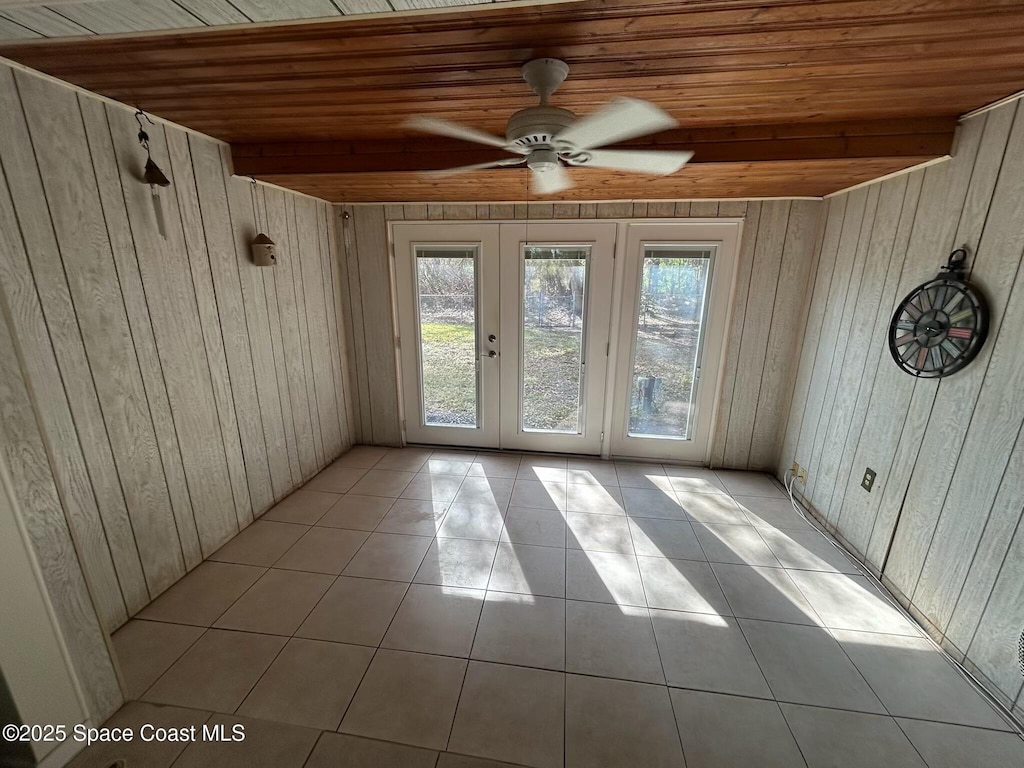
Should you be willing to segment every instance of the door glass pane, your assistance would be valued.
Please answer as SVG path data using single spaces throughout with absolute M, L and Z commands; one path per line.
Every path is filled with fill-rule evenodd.
M 590 252 L 590 246 L 525 246 L 523 254 L 523 312 L 521 376 L 522 380 L 522 430 L 541 431 L 579 434 L 581 429 L 584 329 L 587 260 Z
M 477 359 L 476 248 L 417 246 L 415 259 L 418 303 L 422 411 L 424 424 L 463 427 L 476 427 L 478 423 L 478 397 L 479 389 Z
M 643 257 L 637 324 L 634 339 L 634 362 L 628 435 L 665 438 L 690 439 L 693 422 L 697 369 L 711 264 L 712 250 L 664 246 L 646 246 Z

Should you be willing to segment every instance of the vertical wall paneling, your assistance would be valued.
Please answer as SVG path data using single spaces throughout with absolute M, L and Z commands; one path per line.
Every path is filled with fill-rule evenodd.
M 914 404 L 915 382 L 893 364 L 887 350 L 880 357 L 846 495 L 836 518 L 843 520 L 844 537 L 859 551 L 867 555 L 869 563 L 881 565 L 885 560 L 892 534 L 920 444 L 903 436 L 919 434 L 923 414 L 926 419 L 928 411 Z M 900 277 L 890 311 L 914 287 L 936 271 L 935 253 L 942 248 L 935 240 L 940 234 L 944 203 L 951 180 L 952 164 L 943 164 L 927 169 L 919 175 L 922 179 L 921 191 L 903 261 Z M 866 466 L 875 469 L 881 481 L 869 495 L 859 488 L 859 474 Z M 927 402 L 931 392 L 923 386 L 919 397 Z M 874 340 L 875 345 L 885 343 L 886 330 Z
M 764 371 L 768 339 L 777 292 L 791 204 L 787 201 L 762 202 L 754 250 L 756 257 L 752 267 L 739 347 L 737 370 L 750 371 Z M 725 465 L 745 468 L 749 465 L 750 451 L 762 380 L 761 376 L 750 375 L 737 377 L 732 397 L 725 448 Z M 779 361 L 783 366 L 789 361 Z
M 352 396 L 354 415 L 352 426 L 353 438 L 358 442 L 372 442 L 372 424 L 369 403 L 369 386 L 366 363 L 366 336 L 362 313 L 362 296 L 360 288 L 358 265 L 358 244 L 354 227 L 353 207 L 345 207 L 337 217 L 338 240 L 342 259 L 340 273 L 344 316 L 348 337 L 347 350 L 351 367 L 353 388 Z M 421 212 L 425 219 L 425 205 L 422 211 L 412 211 L 406 206 L 406 219 L 411 218 Z
M 820 258 L 825 252 L 823 247 L 827 226 L 830 220 L 830 204 L 826 201 L 820 210 L 816 227 L 816 236 L 812 251 L 813 264 L 808 276 L 807 293 L 804 299 L 804 312 L 801 323 L 796 353 L 793 360 L 794 368 L 793 380 L 785 402 L 786 423 L 782 426 L 776 474 L 785 480 L 791 469 L 791 464 L 787 457 L 793 456 L 803 417 L 803 401 L 809 386 L 809 365 L 804 365 L 804 361 L 813 360 L 821 324 L 825 297 L 835 262 Z
M 318 208 L 319 204 L 309 199 L 297 199 L 295 203 L 297 228 L 300 245 L 300 269 L 304 298 L 304 308 L 311 349 L 326 349 L 330 342 L 322 283 L 323 275 L 320 253 L 320 240 L 316 229 L 320 220 Z M 340 433 L 332 370 L 333 364 L 329 356 L 315 355 L 313 359 L 313 377 L 315 401 L 319 417 L 320 430 L 326 455 L 335 455 L 340 446 Z
M 882 184 L 869 244 L 862 292 L 851 330 L 850 349 L 844 374 L 848 379 L 840 384 L 841 412 L 835 414 L 834 423 L 840 426 L 832 432 L 834 443 L 826 442 L 826 457 L 818 471 L 823 483 L 819 495 L 823 505 L 827 504 L 825 515 L 834 522 L 838 520 L 852 474 L 852 458 L 860 439 L 873 386 L 874 376 L 885 348 L 873 341 L 885 335 L 892 314 L 895 289 L 898 284 L 921 183 L 921 175 L 912 176 L 902 175 Z M 823 467 L 837 467 L 835 476 Z M 855 397 L 846 394 L 849 388 L 855 388 Z
M 647 207 L 647 215 L 650 217 L 671 217 L 675 215 L 675 211 L 676 203 L 672 201 L 649 201 Z M 757 204 L 751 204 L 752 207 Z
M 319 205 L 321 250 L 321 258 L 323 277 L 324 300 L 330 341 L 331 367 L 334 382 L 335 414 L 338 424 L 339 451 L 349 448 L 351 444 L 347 439 L 349 433 L 347 401 L 347 389 L 342 372 L 341 358 L 344 348 L 343 337 L 340 331 L 338 308 L 336 244 L 336 234 L 333 218 L 334 207 L 325 203 Z
M 292 282 L 296 297 L 299 337 L 306 368 L 305 378 L 307 398 L 311 415 L 314 453 L 319 467 L 325 463 L 324 454 L 324 442 L 316 391 L 315 376 L 313 365 L 313 352 L 314 348 L 311 344 L 310 333 L 302 270 L 302 261 L 299 255 L 302 247 L 299 235 L 298 200 L 290 197 L 286 202 L 290 229 L 289 234 L 290 240 L 294 245 L 296 255 L 292 263 Z
M 286 368 L 278 282 L 278 270 L 276 265 L 273 269 L 261 268 L 267 311 L 269 330 L 269 338 L 277 380 L 277 390 L 280 401 L 281 419 L 284 432 L 290 479 L 289 485 L 302 481 L 303 475 L 299 460 L 295 424 L 291 407 L 290 384 Z M 264 233 L 270 230 L 268 216 L 265 188 L 253 184 L 252 188 L 256 231 Z
M 150 314 L 141 278 L 135 246 L 122 191 L 122 186 L 105 106 L 101 101 L 80 95 L 78 100 L 84 123 L 116 271 L 142 381 L 170 503 L 175 518 L 187 519 L 191 514 L 191 501 L 155 341 Z M 146 518 L 136 514 L 131 517 L 136 525 L 147 526 Z M 122 549 L 111 542 L 115 555 Z M 199 550 L 196 546 L 189 549 L 190 556 Z
M 904 438 L 913 446 L 914 456 L 927 457 L 926 461 L 914 460 L 902 500 L 897 501 L 887 494 L 887 500 L 900 511 L 890 518 L 898 521 L 885 567 L 886 576 L 905 596 L 912 598 L 935 528 L 970 418 L 977 385 L 982 379 L 993 342 L 990 340 L 970 368 L 944 381 L 916 381 L 907 423 L 912 429 L 904 428 Z M 938 240 L 922 254 L 924 260 L 918 268 L 915 284 L 934 276 L 950 251 L 960 242 L 961 218 L 980 148 L 993 115 L 987 112 L 984 124 L 973 125 L 969 122 L 971 145 L 960 155 L 966 161 L 950 167 L 951 174 L 937 227 Z M 1015 272 L 1006 273 L 1003 265 L 1004 285 L 985 285 L 985 289 L 996 289 L 996 293 L 987 295 L 994 320 L 998 323 Z M 979 252 L 972 260 L 981 272 L 977 259 L 986 257 Z M 1001 264 L 1006 260 L 1000 255 L 993 260 Z M 971 399 L 963 401 L 956 397 L 958 393 Z M 989 251 L 990 260 L 997 255 Z M 971 162 L 966 162 L 970 149 Z
M 835 269 L 835 259 L 838 249 L 838 240 L 846 210 L 846 196 L 826 202 L 819 226 L 819 234 L 815 247 L 817 265 L 799 352 L 799 363 L 790 403 L 788 425 L 782 445 L 778 475 L 783 478 L 790 467 L 791 458 L 797 454 L 799 442 L 804 433 L 803 427 L 813 378 L 811 374 L 817 361 L 819 344 Z
M 801 463 L 807 470 L 808 491 L 812 494 L 817 480 L 817 468 L 826 442 L 828 425 L 837 393 L 839 379 L 847 349 L 846 343 L 850 317 L 856 305 L 864 266 L 864 256 L 866 249 L 866 233 L 874 214 L 874 208 L 877 203 L 877 187 L 873 186 L 852 192 L 844 218 L 829 301 L 835 309 L 826 319 L 826 332 L 822 333 L 823 343 L 819 350 L 819 358 L 824 375 L 819 385 L 820 398 L 816 398 L 817 411 L 812 412 L 814 425 L 813 435 L 808 435 L 810 452 Z
M 202 213 L 199 200 L 187 135 L 183 131 L 168 130 L 166 134 L 170 165 L 176 182 L 173 188 L 179 206 L 185 247 L 197 306 L 214 395 L 222 445 L 224 450 L 235 512 L 235 530 L 245 526 L 253 517 L 232 391 L 228 371 Z M 232 527 L 225 522 L 225 530 L 230 531 Z
M 91 553 L 89 576 L 96 594 L 97 607 L 105 623 L 123 622 L 127 610 L 137 609 L 148 600 L 148 590 L 131 534 L 129 521 L 114 462 L 107 443 L 95 387 L 88 375 L 63 382 L 56 351 L 50 347 L 50 327 L 68 332 L 68 344 L 62 349 L 67 360 L 79 371 L 89 370 L 64 277 L 53 283 L 50 307 L 42 306 L 25 246 L 40 237 L 47 244 L 34 252 L 34 258 L 56 266 L 58 259 L 49 220 L 31 209 L 22 209 L 36 214 L 24 229 L 19 227 L 11 194 L 35 193 L 21 204 L 41 203 L 38 174 L 26 175 L 24 163 L 32 163 L 31 154 L 16 155 L 10 163 L 10 143 L 25 138 L 24 123 L 16 127 L 15 93 L 9 72 L 0 71 L 0 156 L 15 179 L 13 184 L 0 167 L 0 285 L 10 313 L 11 331 L 24 349 L 40 351 L 23 355 L 27 375 L 41 383 L 35 394 L 44 431 L 55 436 L 51 443 L 54 477 L 66 503 L 68 521 L 81 545 Z M 122 557 L 114 558 L 107 546 L 108 537 L 122 545 Z M 103 435 L 104 439 L 94 440 L 96 434 Z
M 349 353 L 350 335 L 346 330 L 343 314 L 343 289 L 341 275 L 342 263 L 340 253 L 341 246 L 335 221 L 336 207 L 327 204 L 324 211 L 327 217 L 328 253 L 327 261 L 331 279 L 331 291 L 329 304 L 333 309 L 331 321 L 333 326 L 332 338 L 336 338 L 336 346 L 332 344 L 332 355 L 338 387 L 338 409 L 341 426 L 343 447 L 347 449 L 354 444 L 352 429 L 353 417 L 352 386 L 345 374 Z M 396 206 L 399 215 L 401 206 Z
M 447 220 L 463 220 L 474 219 L 476 215 L 476 208 L 475 204 L 444 204 L 442 207 L 442 217 Z
M 858 451 L 859 455 L 840 516 L 844 519 L 844 530 L 849 533 L 847 540 L 859 551 L 866 552 L 870 562 L 880 568 L 885 561 L 891 539 L 921 447 L 921 436 L 928 418 L 936 386 L 935 381 L 918 381 L 905 375 L 883 354 L 878 370 Z M 946 201 L 957 196 L 961 204 L 967 183 L 952 163 L 927 169 L 924 174 L 922 191 L 894 304 L 915 286 L 935 273 L 942 258 L 937 253 L 946 252 L 954 234 L 946 222 L 950 217 Z M 868 466 L 878 472 L 881 480 L 870 495 L 852 487 L 859 471 Z M 959 154 L 976 151 L 980 131 L 970 124 L 964 134 Z M 884 336 L 874 343 L 886 343 Z
M 192 504 L 191 515 L 177 515 L 178 531 L 188 569 L 192 567 L 238 531 L 226 458 L 219 428 L 211 432 L 211 425 L 219 425 L 210 372 L 176 194 L 168 190 L 160 199 L 166 226 L 165 237 L 159 232 L 149 188 L 139 182 L 143 160 L 131 143 L 138 132 L 138 125 L 129 111 L 108 106 L 108 116 L 121 173 L 123 193 L 165 383 Z M 154 154 L 164 163 L 164 169 L 176 190 L 163 127 L 152 127 L 148 131 Z
M 1011 640 L 1024 626 L 1024 541 L 1024 517 L 1020 513 L 1020 499 L 1024 497 L 1024 443 L 1019 436 L 990 515 L 990 521 L 947 631 L 953 644 L 964 650 L 977 671 L 993 682 L 993 687 L 1004 694 L 1004 703 L 1015 700 L 1013 690 L 1022 684 L 1016 663 L 1016 649 Z M 1007 535 L 1011 526 L 1016 530 Z
M 268 453 L 256 381 L 227 197 L 226 181 L 218 145 L 189 136 L 189 141 L 198 196 L 203 217 L 211 271 L 219 312 L 229 378 L 231 383 L 252 511 L 255 516 L 272 506 L 274 496 L 270 475 Z
M 815 237 L 820 231 L 819 221 L 826 205 L 818 201 L 701 201 L 696 211 L 703 217 L 745 218 L 739 251 L 735 295 L 710 460 L 714 466 L 769 469 L 776 465 L 779 442 L 786 426 L 786 406 L 795 376 L 795 357 L 806 312 L 808 287 L 815 273 Z M 387 220 L 398 213 L 397 206 L 357 205 L 337 207 L 337 238 L 341 241 L 342 287 L 347 335 L 345 340 L 353 372 L 353 430 L 363 441 L 393 444 L 401 437 L 396 382 L 391 291 L 388 266 Z M 504 220 L 523 215 L 568 218 L 628 218 L 639 215 L 661 218 L 692 214 L 691 202 L 643 202 L 476 205 L 471 213 L 483 220 Z M 408 204 L 401 207 L 402 220 L 423 220 L 428 204 Z M 470 207 L 450 215 L 470 216 Z
M 274 268 L 277 305 L 284 356 L 283 369 L 287 379 L 286 421 L 290 420 L 294 432 L 299 469 L 302 479 L 309 479 L 320 467 L 314 447 L 312 418 L 307 393 L 307 376 L 306 359 L 300 339 L 298 321 L 298 307 L 294 285 L 297 249 L 289 217 L 284 193 L 275 189 L 264 189 L 264 198 L 266 205 L 266 225 L 277 245 L 278 261 Z
M 81 682 L 89 714 L 95 722 L 102 722 L 122 704 L 122 698 L 116 674 L 87 584 L 65 519 L 29 393 L 16 365 L 0 365 L 0 449 L 10 473 L 11 485 L 19 506 L 71 661 Z M 15 347 L 8 326 L 6 301 L 0 316 L 0 360 L 11 361 L 16 359 Z
M 597 216 L 600 218 L 629 218 L 632 214 L 632 202 L 612 202 L 610 203 L 598 203 L 597 208 Z
M 367 341 L 365 349 L 366 370 L 370 385 L 370 406 L 373 442 L 380 444 L 398 444 L 402 440 L 398 420 L 398 395 L 394 346 L 395 332 L 392 312 L 389 250 L 383 209 L 379 206 L 355 206 L 352 215 L 356 242 L 358 246 L 357 256 L 364 327 L 368 335 L 371 328 L 375 335 L 375 343 Z M 364 441 L 368 434 L 364 431 Z
M 898 373 L 897 391 L 910 387 L 910 408 L 894 411 L 897 415 L 906 413 L 899 442 L 868 544 L 868 555 L 886 565 L 886 580 L 902 594 L 908 583 L 915 583 L 925 553 L 919 550 L 927 545 L 938 509 L 917 514 L 917 500 L 934 492 L 933 483 L 944 489 L 948 484 L 937 468 L 949 458 L 929 464 L 918 462 L 918 456 L 927 456 L 936 433 L 928 429 L 938 386 L 936 381 L 907 381 L 907 377 Z M 943 167 L 943 174 L 925 175 L 925 190 L 930 195 L 922 199 L 904 270 L 910 279 L 899 291 L 900 298 L 922 281 L 933 276 L 957 241 L 957 229 L 984 129 L 991 114 L 986 114 L 979 120 L 968 121 L 963 130 L 957 154 L 959 162 Z M 912 533 L 919 538 L 909 548 L 897 547 L 893 534 L 905 512 L 910 512 L 898 535 L 906 536 Z M 940 188 L 933 191 L 927 187 L 937 179 Z M 897 553 L 890 563 L 889 554 L 893 550 Z
M 918 173 L 909 176 L 897 226 L 895 240 L 889 256 L 889 267 L 883 292 L 885 297 L 879 304 L 878 315 L 871 339 L 875 352 L 874 359 L 859 388 L 857 408 L 862 410 L 859 429 L 844 455 L 853 457 L 848 462 L 848 473 L 845 486 L 837 479 L 828 517 L 843 529 L 847 541 L 863 552 L 868 551 L 870 538 L 881 500 L 888 485 L 888 474 L 901 432 L 902 423 L 894 423 L 890 410 L 870 407 L 876 393 L 894 393 L 899 383 L 910 383 L 890 361 L 887 345 L 883 344 L 894 307 L 902 297 L 898 290 L 905 284 L 904 268 L 927 173 Z M 875 468 L 881 479 L 877 493 L 866 494 L 860 487 L 861 472 L 867 467 Z M 878 256 L 885 259 L 885 251 L 878 251 Z
M 55 299 L 54 312 L 60 312 L 65 321 L 50 330 L 56 352 L 69 351 L 65 377 L 84 376 L 92 378 L 99 398 L 106 435 L 112 450 L 150 594 L 156 594 L 185 573 L 181 552 L 167 549 L 166 540 L 177 541 L 178 534 L 136 355 L 106 234 L 101 232 L 103 218 L 76 98 L 60 86 L 19 72 L 16 76 L 23 99 L 25 140 L 19 148 L 3 152 L 12 196 L 44 307 Z M 85 189 L 61 182 L 71 162 Z M 34 163 L 13 171 L 10 163 Z M 80 338 L 85 356 L 74 354 Z M 48 182 L 44 197 L 42 179 Z
M 691 202 L 689 215 L 694 218 L 713 218 L 719 216 L 719 202 L 715 200 L 700 200 Z
M 427 209 L 426 204 L 405 204 L 402 206 L 403 214 L 401 219 L 411 221 L 422 221 L 427 219 Z M 490 214 L 485 214 L 482 218 L 486 218 Z M 351 215 L 351 210 L 348 206 L 347 209 Z
M 768 336 L 747 465 L 751 467 L 770 468 L 776 466 L 780 443 L 785 424 L 786 409 L 795 377 L 795 350 L 806 311 L 809 287 L 813 282 L 813 248 L 818 227 L 820 205 L 811 201 L 792 201 L 782 247 L 782 259 L 768 331 Z
M 834 471 L 841 448 L 840 440 L 847 427 L 846 419 L 852 407 L 856 392 L 850 393 L 847 385 L 859 379 L 858 366 L 857 327 L 858 313 L 870 308 L 870 295 L 865 299 L 864 292 L 871 293 L 871 284 L 865 285 L 865 272 L 872 276 L 867 264 L 867 257 L 880 194 L 879 184 L 868 187 L 858 230 L 855 238 L 852 229 L 856 221 L 856 214 L 847 216 L 845 224 L 850 227 L 850 235 L 846 240 L 854 249 L 852 266 L 837 330 L 838 337 L 832 353 L 827 386 L 820 419 L 812 448 L 813 452 L 807 464 L 808 474 L 807 488 L 812 497 L 830 499 L 832 490 L 828 477 L 834 482 Z M 845 261 L 842 243 L 838 258 Z
M 718 216 L 724 218 L 742 217 L 746 214 L 749 202 L 740 200 L 741 201 L 722 201 L 718 203 Z M 812 206 L 817 211 L 822 206 Z M 645 204 L 649 209 L 650 204 Z
M 972 276 L 986 295 L 991 310 L 990 333 L 993 337 L 969 368 L 956 377 L 941 382 L 936 404 L 940 418 L 946 410 L 959 408 L 971 414 L 959 442 L 952 440 L 946 445 L 959 449 L 933 538 L 912 599 L 944 631 L 973 559 L 958 556 L 966 550 L 973 553 L 991 516 L 987 514 L 962 515 L 964 507 L 988 511 L 992 505 L 1024 419 L 1024 398 L 1015 395 L 1024 390 L 1024 362 L 1019 333 L 1024 326 L 1024 275 L 1020 269 L 1024 240 L 1024 125 L 1019 112 L 1001 164 L 984 162 L 996 152 L 979 152 L 971 185 L 972 192 L 981 186 L 981 195 L 968 195 L 958 243 L 965 242 L 975 254 Z M 1004 131 L 992 131 L 1012 110 L 1003 110 L 989 116 L 982 150 L 1003 147 Z M 966 233 L 964 221 L 985 222 L 976 232 Z M 998 182 L 991 189 L 992 167 L 998 168 Z M 998 333 L 1003 325 L 1009 332 Z
M 795 460 L 810 467 L 809 483 L 802 491 L 809 506 L 879 574 L 940 642 L 980 676 L 996 698 L 1010 707 L 1020 700 L 1022 689 L 1015 645 L 1024 622 L 1024 445 L 1024 403 L 1018 395 L 1024 385 L 1024 351 L 1018 339 L 1024 313 L 1024 113 L 1018 100 L 964 122 L 953 160 L 831 199 L 828 229 L 819 252 L 819 287 L 833 247 L 838 255 L 831 290 L 823 302 L 816 287 L 779 471 Z M 971 253 L 971 279 L 983 290 L 991 310 L 989 337 L 979 356 L 962 372 L 937 380 L 911 378 L 892 363 L 887 346 L 888 324 L 896 304 L 917 285 L 935 276 L 952 249 L 962 245 Z M 844 225 L 835 243 L 834 209 L 844 205 L 850 210 L 865 191 L 877 190 L 877 205 L 866 204 L 862 226 Z M 841 343 L 847 350 L 821 366 L 807 351 L 819 312 L 821 319 L 816 356 Z M 858 485 L 865 466 L 878 472 L 870 494 Z M 859 288 L 854 295 L 850 286 L 859 273 Z
M 750 301 L 753 270 L 756 257 L 761 217 L 768 214 L 764 203 L 754 202 L 748 206 L 738 259 L 735 293 L 733 303 L 731 323 L 726 348 L 725 376 L 722 385 L 721 401 L 719 406 L 718 423 L 713 437 L 712 466 L 729 466 L 736 456 L 726 456 L 729 440 L 729 431 L 733 421 L 732 407 L 737 400 L 737 380 L 747 311 Z M 740 441 L 734 439 L 732 447 L 735 452 Z M 742 420 L 737 417 L 736 424 Z
M 266 271 L 250 264 L 248 244 L 256 224 L 249 181 L 233 179 L 231 205 L 223 145 L 165 124 L 147 126 L 154 157 L 173 183 L 159 192 L 167 236 L 160 234 L 149 190 L 141 179 L 144 158 L 133 111 L 23 71 L 0 66 L 0 317 L 11 348 L 2 374 L 4 422 L 0 428 L 19 471 L 19 499 L 62 626 L 71 634 L 76 667 L 98 698 L 92 713 L 106 716 L 119 693 L 107 696 L 102 678 L 110 660 L 89 660 L 90 626 L 111 632 L 238 531 L 352 443 L 337 405 L 344 400 L 348 367 L 337 342 L 343 334 L 326 204 L 272 189 L 258 219 L 288 254 L 287 265 Z M 319 334 L 312 341 L 297 318 L 307 315 L 306 294 L 317 306 Z M 306 381 L 317 373 L 320 400 L 316 431 Z M 293 213 L 296 199 L 311 212 L 303 217 L 304 244 L 299 243 Z M 308 266 L 303 295 L 295 293 L 301 258 Z M 326 451 L 319 436 L 321 414 L 331 434 Z
M 801 355 L 801 369 L 810 370 L 806 389 L 794 393 L 793 410 L 801 414 L 795 436 L 796 440 L 794 454 L 804 460 L 802 466 L 812 454 L 815 428 L 821 412 L 832 349 L 828 342 L 834 342 L 830 320 L 838 288 L 836 283 L 842 283 L 844 266 L 839 260 L 839 248 L 849 205 L 848 196 L 829 201 L 828 216 L 820 249 L 819 265 L 809 318 L 809 325 Z M 819 323 L 813 325 L 810 321 L 817 319 L 818 297 L 822 299 Z
M 234 235 L 237 268 L 239 276 L 259 403 L 267 449 L 274 500 L 281 500 L 293 486 L 283 422 L 283 415 L 271 338 L 263 270 L 252 263 L 249 246 L 256 233 L 253 200 L 253 183 L 247 179 L 232 177 L 227 179 L 228 203 L 232 231 Z M 227 147 L 221 147 L 223 165 L 229 161 Z
M 342 417 L 338 396 L 342 389 L 335 367 L 335 363 L 340 346 L 336 323 L 337 316 L 332 302 L 334 295 L 331 268 L 330 242 L 327 233 L 333 222 L 331 215 L 333 207 L 326 203 L 316 203 L 314 207 L 317 223 L 318 244 L 316 265 L 318 270 L 320 295 L 318 299 L 322 308 L 325 333 L 325 348 L 330 349 L 332 353 L 325 359 L 326 367 L 325 380 L 330 381 L 330 387 L 327 391 L 328 418 L 329 422 L 327 431 L 330 441 L 330 452 L 336 455 L 342 451 Z
M 176 433 L 161 360 L 158 353 L 151 314 L 143 283 L 133 230 L 129 218 L 124 196 L 122 179 L 105 104 L 82 94 L 78 98 L 84 120 L 98 186 L 100 202 L 104 212 L 119 284 L 126 311 L 158 448 L 168 495 L 178 533 L 186 569 L 195 564 L 201 555 L 193 514 L 192 501 L 186 478 L 179 440 Z M 136 173 L 139 168 L 139 157 L 124 156 Z M 137 526 L 148 527 L 146 520 L 133 517 Z
M 712 466 L 723 466 L 725 461 L 724 454 L 727 436 L 744 320 L 749 291 L 754 251 L 761 208 L 761 203 L 744 203 L 742 215 L 746 214 L 737 260 L 735 286 L 729 336 L 726 343 L 726 358 L 723 370 L 722 390 L 719 401 L 710 462 Z M 648 206 L 648 216 L 672 215 L 668 208 L 674 209 L 674 204 L 650 202 Z

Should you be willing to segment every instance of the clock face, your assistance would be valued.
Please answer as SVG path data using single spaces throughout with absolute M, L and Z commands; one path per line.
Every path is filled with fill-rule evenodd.
M 938 278 L 918 286 L 898 306 L 889 328 L 889 348 L 895 363 L 905 371 L 917 377 L 936 378 L 952 374 L 966 366 L 979 352 L 985 340 L 988 328 L 988 312 L 986 303 L 980 293 L 969 284 L 957 279 Z

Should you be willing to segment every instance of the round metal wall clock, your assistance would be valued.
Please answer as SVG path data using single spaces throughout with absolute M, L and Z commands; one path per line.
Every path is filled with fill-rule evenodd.
M 964 279 L 964 265 L 968 255 L 963 248 L 952 253 L 937 277 L 918 286 L 898 305 L 890 324 L 888 338 L 891 355 L 898 366 L 915 377 L 936 378 L 950 375 L 964 368 L 978 354 L 987 336 L 989 317 L 987 304 L 979 291 Z

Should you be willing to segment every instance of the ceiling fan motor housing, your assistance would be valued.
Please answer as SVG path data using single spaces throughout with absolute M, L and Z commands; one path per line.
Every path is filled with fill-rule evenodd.
M 556 134 L 563 130 L 576 120 L 576 115 L 569 110 L 550 106 L 535 106 L 518 111 L 510 117 L 506 130 L 506 140 L 511 144 L 528 149 L 553 146 Z

